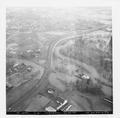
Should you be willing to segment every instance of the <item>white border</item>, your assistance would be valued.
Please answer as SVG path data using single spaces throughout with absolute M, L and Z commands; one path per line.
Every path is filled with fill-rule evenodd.
M 0 35 L 1 39 L 0 46 L 0 80 L 1 78 L 0 85 L 0 117 L 3 118 L 29 118 L 27 117 L 34 118 L 41 118 L 51 117 L 53 118 L 60 117 L 62 116 L 64 118 L 68 117 L 76 118 L 80 117 L 85 118 L 120 118 L 120 76 L 120 53 L 120 30 L 120 14 L 119 1 L 115 0 L 87 0 L 89 1 L 83 0 L 41 0 L 7 0 L 0 3 Z M 5 73 L 6 59 L 5 55 L 6 49 L 6 36 L 5 38 L 6 33 L 5 31 L 6 27 L 5 23 L 6 21 L 5 14 L 6 16 L 5 11 L 6 7 L 11 7 L 9 6 L 14 7 L 41 7 L 45 6 L 56 7 L 65 7 L 90 6 L 102 6 L 100 7 L 107 6 L 112 6 L 113 13 L 112 17 L 113 23 L 113 48 L 113 79 L 114 79 L 113 83 L 113 87 L 114 103 L 113 110 L 114 114 L 112 115 L 89 115 L 85 114 L 87 115 L 6 115 L 6 98 L 5 85 L 6 85 L 5 81 L 6 77 Z

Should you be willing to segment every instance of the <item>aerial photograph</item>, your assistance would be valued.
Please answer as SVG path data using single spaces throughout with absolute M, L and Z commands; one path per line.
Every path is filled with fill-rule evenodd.
M 113 114 L 113 81 L 112 58 L 112 7 L 7 7 L 6 10 L 6 114 L 64 114 Z

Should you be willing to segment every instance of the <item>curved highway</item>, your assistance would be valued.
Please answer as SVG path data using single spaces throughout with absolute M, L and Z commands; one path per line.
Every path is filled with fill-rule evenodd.
M 74 59 L 67 57 L 66 56 L 61 54 L 60 51 L 61 49 L 65 49 L 69 44 L 69 42 L 64 45 L 62 45 L 56 48 L 56 52 L 57 56 L 65 60 L 69 60 L 70 62 L 71 63 L 76 64 L 83 67 L 84 68 L 90 73 L 93 78 L 96 78 L 94 81 L 93 79 L 93 82 L 97 83 L 95 82 L 96 80 L 97 79 L 99 79 L 100 82 L 101 80 L 101 83 L 105 83 L 105 85 L 112 86 L 112 83 L 107 81 L 106 79 L 100 76 L 96 69 L 92 66 L 87 64 Z

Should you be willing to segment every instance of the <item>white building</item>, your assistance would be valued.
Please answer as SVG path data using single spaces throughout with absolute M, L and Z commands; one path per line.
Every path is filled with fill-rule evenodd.
M 52 108 L 54 107 L 48 106 L 50 107 L 46 107 L 45 110 L 51 112 L 56 112 L 56 109 Z

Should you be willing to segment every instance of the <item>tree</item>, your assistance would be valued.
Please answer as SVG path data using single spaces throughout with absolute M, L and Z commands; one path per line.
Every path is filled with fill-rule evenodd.
M 102 94 L 101 88 L 100 85 L 94 84 L 91 79 L 89 80 L 84 80 L 80 81 L 82 80 L 77 80 L 76 83 L 76 87 L 78 91 L 86 93 L 94 94 L 95 95 Z

